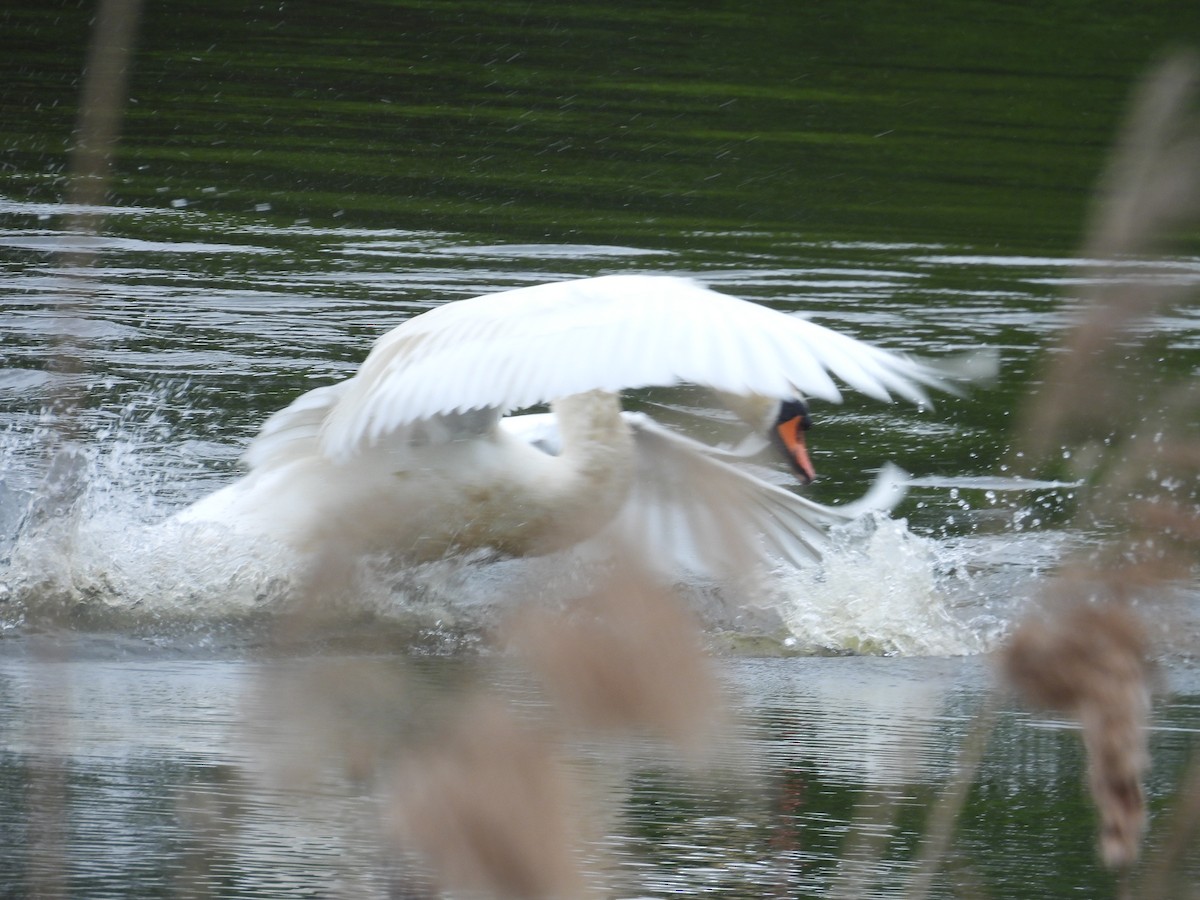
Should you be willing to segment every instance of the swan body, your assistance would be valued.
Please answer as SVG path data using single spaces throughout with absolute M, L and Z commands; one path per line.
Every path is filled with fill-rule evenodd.
M 445 304 L 399 325 L 379 339 L 353 378 L 306 393 L 268 420 L 245 454 L 249 474 L 178 514 L 184 523 L 205 523 L 275 540 L 305 554 L 332 548 L 354 553 L 385 553 L 413 563 L 481 549 L 513 556 L 542 555 L 612 533 L 640 548 L 697 567 L 741 541 L 757 555 L 799 563 L 820 557 L 825 529 L 870 507 L 890 507 L 901 493 L 898 474 L 890 468 L 863 502 L 840 508 L 823 507 L 752 475 L 725 452 L 673 433 L 646 416 L 621 410 L 619 394 L 624 389 L 689 382 L 712 388 L 747 416 L 770 415 L 783 400 L 804 396 L 841 400 L 834 378 L 884 401 L 894 393 L 918 403 L 927 403 L 925 387 L 949 388 L 945 375 L 924 363 L 874 347 L 800 318 L 721 294 L 687 279 L 664 276 L 617 275 L 539 285 Z M 515 411 L 548 402 L 551 413 L 508 415 Z

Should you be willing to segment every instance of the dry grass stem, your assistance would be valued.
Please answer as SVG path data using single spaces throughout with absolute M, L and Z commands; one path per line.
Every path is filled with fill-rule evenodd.
M 1159 67 L 1142 85 L 1099 193 L 1095 219 L 1084 252 L 1086 270 L 1079 317 L 1048 368 L 1043 387 L 1032 397 L 1025 414 L 1021 449 L 1036 463 L 1061 450 L 1071 457 L 1086 486 L 1078 517 L 1084 530 L 1100 526 L 1110 538 L 1068 562 L 1043 599 L 1044 613 L 1019 625 L 1001 656 L 1004 672 L 1030 703 L 1072 716 L 1081 724 L 1088 760 L 1088 783 L 1101 817 L 1100 854 L 1110 867 L 1127 867 L 1137 859 L 1146 816 L 1141 779 L 1148 765 L 1147 738 L 1149 640 L 1131 602 L 1154 603 L 1172 581 L 1193 573 L 1200 542 L 1197 487 L 1200 483 L 1200 441 L 1195 430 L 1200 392 L 1187 376 L 1173 382 L 1165 365 L 1171 351 L 1145 337 L 1145 321 L 1195 297 L 1192 284 L 1154 277 L 1138 260 L 1154 256 L 1181 227 L 1195 222 L 1200 199 L 1200 118 L 1195 109 L 1200 66 L 1192 55 L 1178 55 Z
M 1185 896 L 1186 872 L 1183 867 L 1189 852 L 1194 852 L 1197 836 L 1200 832 L 1200 753 L 1194 753 L 1187 773 L 1175 795 L 1174 802 L 1165 831 L 1165 840 L 1149 861 L 1147 874 L 1140 891 L 1141 900 L 1165 900 L 1172 897 Z
M 133 46 L 140 14 L 141 0 L 100 0 L 89 45 L 71 160 L 71 178 L 68 199 L 71 204 L 98 205 L 104 201 L 110 175 L 111 157 L 119 137 L 122 114 L 127 100 L 127 85 Z
M 1200 200 L 1194 162 L 1200 157 L 1200 133 L 1195 119 L 1186 114 L 1195 101 L 1198 65 L 1193 53 L 1179 53 L 1166 59 L 1139 86 L 1130 106 L 1131 110 L 1108 169 L 1099 185 L 1098 206 L 1084 251 L 1086 259 L 1108 259 L 1149 249 L 1170 230 L 1193 217 Z
M 400 846 L 415 851 L 430 865 L 440 883 L 449 888 L 508 898 L 555 898 L 587 896 L 587 888 L 579 865 L 578 848 L 581 842 L 581 810 L 574 787 L 549 737 L 522 724 L 501 701 L 484 697 L 462 709 L 460 716 L 423 751 L 400 760 L 390 781 L 390 812 Z
M 74 206 L 100 203 L 109 187 L 109 166 L 127 96 L 125 80 L 140 0 L 104 0 L 97 9 L 82 81 L 82 94 L 70 157 L 66 200 Z M 39 760 L 30 769 L 27 797 L 32 813 L 29 844 L 36 852 L 24 886 L 32 897 L 49 898 L 68 896 L 67 876 L 71 861 L 67 858 L 68 804 L 65 764 L 60 760 L 60 749 L 68 742 L 67 726 L 55 710 L 70 695 L 67 681 L 55 673 L 39 685 L 45 694 L 35 726 Z M 73 440 L 77 432 L 76 417 L 82 398 L 79 378 L 68 377 L 58 380 L 48 406 L 56 415 L 48 440 L 49 465 L 30 510 L 26 528 L 40 516 L 62 520 L 56 542 L 60 544 L 67 559 L 74 539 L 76 503 L 83 491 L 86 471 Z M 74 377 L 84 370 L 78 346 L 63 328 L 49 369 Z M 86 312 L 87 287 L 56 296 L 56 312 L 64 319 Z M 77 208 L 65 219 L 64 231 L 93 234 L 99 229 L 96 216 L 81 216 Z M 65 254 L 63 261 L 67 266 L 88 265 L 93 260 L 89 254 L 81 259 Z
M 1101 818 L 1100 855 L 1109 867 L 1124 867 L 1136 860 L 1146 815 L 1141 781 L 1148 764 L 1146 721 L 1149 707 L 1147 637 L 1139 619 L 1126 605 L 1071 603 L 1053 612 L 1048 618 L 1027 620 L 1016 630 L 1001 657 L 1005 675 L 1031 704 L 1072 716 L 1081 724 L 1088 761 L 1088 784 Z
M 994 699 L 990 699 L 976 715 L 971 728 L 960 748 L 953 779 L 935 803 L 928 820 L 918 867 L 911 880 L 905 896 L 907 900 L 924 900 L 932 889 L 935 877 L 950 850 L 957 821 L 968 799 L 969 791 L 982 760 L 995 724 L 996 704 Z
M 1088 286 L 1080 295 L 1084 312 L 1063 342 L 1063 352 L 1054 356 L 1041 389 L 1033 395 L 1023 417 L 1023 449 L 1036 459 L 1042 459 L 1063 442 L 1106 441 L 1113 431 L 1128 427 L 1139 410 L 1138 397 L 1147 384 L 1138 378 L 1121 377 L 1119 370 L 1129 353 L 1127 339 L 1134 324 L 1191 295 L 1190 286 L 1148 284 L 1144 278 L 1119 278 L 1119 274 L 1136 275 L 1136 270 L 1122 271 L 1122 264 L 1140 255 L 1155 253 L 1174 229 L 1194 217 L 1200 202 L 1200 126 L 1194 113 L 1195 89 L 1200 68 L 1192 55 L 1173 57 L 1147 78 L 1139 91 L 1108 170 L 1100 186 L 1094 220 L 1083 252 Z
M 629 567 L 567 611 L 525 610 L 515 617 L 508 630 L 509 637 L 567 721 L 584 727 L 649 733 L 661 736 L 690 752 L 703 751 L 705 740 L 718 733 L 723 707 L 720 687 L 702 646 L 696 622 L 673 592 L 634 567 Z
M 327 762 L 335 759 L 347 777 L 357 783 L 368 783 L 411 742 L 410 731 L 418 729 L 414 711 L 426 697 L 408 676 L 404 667 L 387 660 L 368 658 L 336 658 L 281 665 L 269 669 L 261 693 L 253 696 L 247 712 L 250 720 L 258 725 L 256 737 L 267 748 L 281 780 L 294 785 L 312 781 Z M 290 739 L 280 742 L 280 735 L 288 730 Z
M 397 846 L 422 861 L 443 888 L 503 897 L 583 897 L 590 888 L 579 867 L 586 826 L 599 808 L 585 799 L 561 758 L 563 736 L 578 728 L 605 730 L 620 739 L 630 734 L 653 734 L 697 756 L 721 730 L 722 692 L 702 646 L 698 627 L 678 597 L 630 560 L 621 559 L 618 574 L 567 610 L 531 605 L 514 613 L 504 631 L 518 662 L 538 676 L 552 704 L 540 727 L 527 724 L 507 701 L 473 677 L 455 687 L 442 685 L 435 696 L 403 667 L 370 659 L 338 659 L 304 664 L 299 674 L 289 665 L 266 688 L 265 740 L 279 744 L 279 724 L 299 731 L 286 745 L 306 748 L 277 764 L 291 781 L 312 780 L 329 761 L 336 760 L 350 778 L 379 789 Z M 353 572 L 333 553 L 319 556 L 277 635 L 283 649 L 303 645 L 328 622 L 327 602 L 353 591 Z

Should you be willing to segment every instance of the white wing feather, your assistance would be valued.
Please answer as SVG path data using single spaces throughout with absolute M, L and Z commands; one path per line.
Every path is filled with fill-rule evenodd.
M 839 402 L 842 396 L 832 376 L 875 398 L 889 401 L 892 392 L 920 404 L 928 402 L 924 387 L 950 388 L 944 375 L 928 364 L 868 345 L 797 317 L 713 291 L 688 279 L 667 276 L 617 275 L 540 285 L 449 303 L 407 321 L 379 339 L 357 374 L 346 386 L 324 424 L 320 438 L 322 453 L 341 461 L 415 421 L 478 409 L 515 410 L 590 390 L 618 391 L 645 386 L 693 383 L 736 394 L 755 394 L 782 399 L 798 394 Z
M 266 421 L 244 454 L 244 462 L 252 469 L 283 465 L 292 460 L 314 455 L 318 451 L 320 437 L 325 421 L 341 399 L 351 387 L 353 379 L 311 390 L 300 396 L 286 407 L 272 414 Z
M 745 562 L 764 558 L 802 566 L 821 559 L 829 544 L 828 528 L 847 523 L 871 510 L 889 511 L 904 496 L 907 476 L 894 466 L 884 467 L 869 495 L 845 507 L 823 506 L 757 478 L 749 472 L 716 458 L 710 447 L 666 429 L 642 414 L 625 414 L 633 428 L 637 450 L 637 471 L 629 499 L 610 528 L 631 546 L 653 548 L 653 554 L 682 567 L 717 574 L 745 570 Z
M 720 575 L 744 568 L 745 561 L 765 558 L 801 566 L 820 560 L 828 544 L 828 529 L 875 510 L 888 511 L 904 497 L 907 476 L 895 466 L 885 466 L 868 495 L 847 506 L 831 507 L 818 504 L 764 481 L 722 460 L 720 451 L 667 429 L 646 415 L 626 412 L 622 415 L 633 431 L 636 449 L 634 482 L 625 505 L 599 539 L 614 534 L 626 546 L 648 549 L 657 564 Z M 554 415 L 518 415 L 501 420 L 503 430 L 554 455 L 559 451 L 559 436 Z

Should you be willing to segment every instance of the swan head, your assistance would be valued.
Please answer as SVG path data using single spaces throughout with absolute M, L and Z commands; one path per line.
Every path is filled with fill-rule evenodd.
M 739 395 L 717 391 L 718 398 L 741 419 L 754 428 L 756 434 L 762 435 L 781 452 L 805 485 L 815 480 L 816 474 L 808 453 L 804 434 L 812 425 L 812 421 L 806 402 L 799 396 L 783 400 L 755 394 Z
M 770 429 L 771 440 L 787 459 L 798 476 L 807 484 L 815 480 L 816 474 L 807 450 L 805 433 L 813 424 L 806 404 L 798 399 L 789 399 L 779 403 L 774 423 Z

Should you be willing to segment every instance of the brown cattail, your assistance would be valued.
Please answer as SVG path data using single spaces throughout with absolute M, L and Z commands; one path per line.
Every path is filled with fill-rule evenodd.
M 1100 851 L 1106 866 L 1126 867 L 1137 859 L 1146 813 L 1141 780 L 1148 764 L 1145 729 L 1148 710 L 1147 638 L 1141 622 L 1127 605 L 1114 603 L 1096 604 L 1072 602 L 1045 619 L 1029 619 L 1016 630 L 1001 656 L 1005 674 L 1029 703 L 1070 715 L 1080 722 L 1088 761 L 1088 784 L 1101 819 Z

